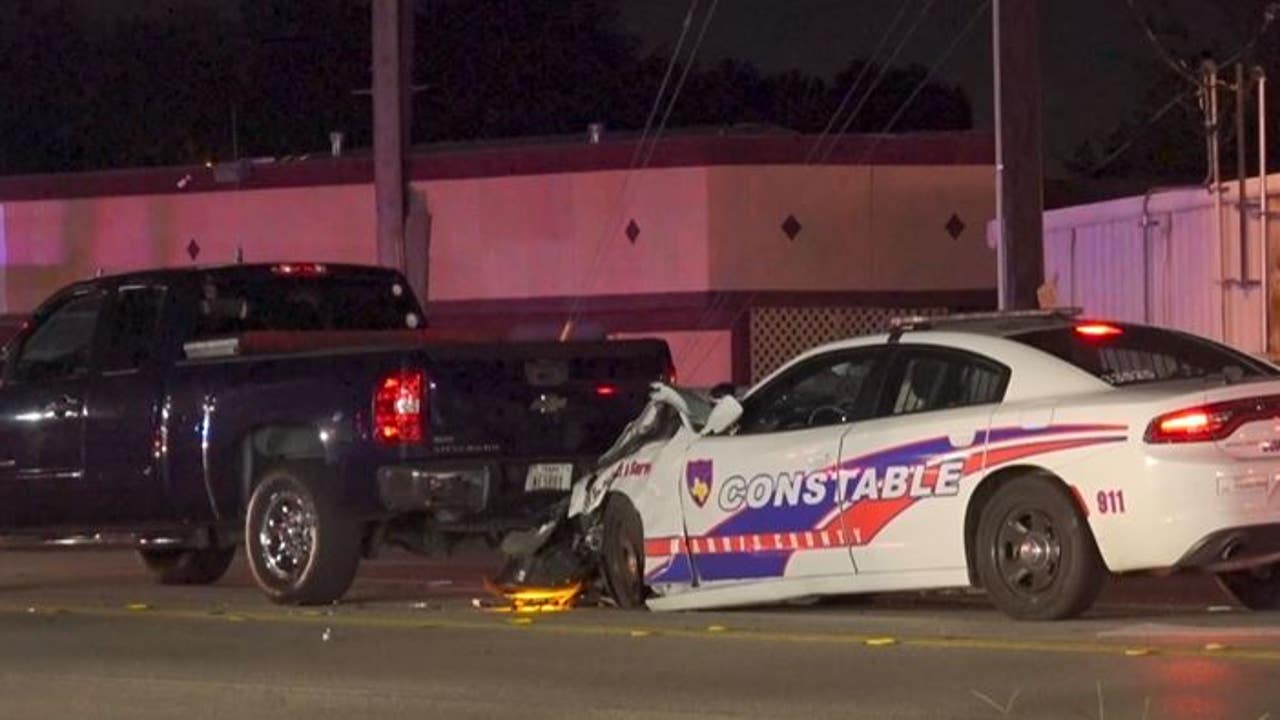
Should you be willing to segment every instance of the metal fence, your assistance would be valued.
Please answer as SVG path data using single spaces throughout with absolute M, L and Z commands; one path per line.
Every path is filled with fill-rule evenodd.
M 1201 187 L 1163 190 L 1129 198 L 1051 211 L 1045 214 L 1045 281 L 1056 284 L 1057 304 L 1082 307 L 1088 314 L 1181 329 L 1214 338 L 1253 353 L 1266 353 L 1268 324 L 1265 256 L 1255 182 L 1247 189 L 1245 234 L 1242 239 L 1238 217 L 1239 197 L 1232 185 L 1215 205 L 1211 192 Z M 1269 231 L 1273 248 L 1280 239 L 1273 210 Z M 1273 176 L 1270 187 L 1280 187 L 1280 176 Z

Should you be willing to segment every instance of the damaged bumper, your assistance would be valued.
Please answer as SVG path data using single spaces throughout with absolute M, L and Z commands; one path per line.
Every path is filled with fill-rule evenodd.
M 594 463 L 594 469 L 573 484 L 568 498 L 554 506 L 541 524 L 533 530 L 511 533 L 503 540 L 502 551 L 506 559 L 504 567 L 492 584 L 516 608 L 522 598 L 540 601 L 549 596 L 559 597 L 571 588 L 589 601 L 610 599 L 610 594 L 601 572 L 604 541 L 602 519 L 604 506 L 625 462 L 647 444 L 664 442 L 673 412 L 685 428 L 697 433 L 706 421 L 711 407 L 702 396 L 657 382 L 653 387 L 648 404 L 624 430 L 612 447 Z

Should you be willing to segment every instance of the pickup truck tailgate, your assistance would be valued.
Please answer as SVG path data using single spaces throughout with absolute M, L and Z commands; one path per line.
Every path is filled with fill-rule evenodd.
M 432 349 L 427 365 L 430 375 L 430 452 L 438 457 L 501 453 L 506 456 L 533 459 L 594 455 L 607 448 L 628 421 L 644 407 L 651 382 L 668 377 L 672 366 L 666 344 L 653 339 L 603 342 L 525 343 L 479 346 L 473 345 Z

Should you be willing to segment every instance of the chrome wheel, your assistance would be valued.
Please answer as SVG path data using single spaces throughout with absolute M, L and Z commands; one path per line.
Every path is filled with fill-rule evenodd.
M 1061 564 L 1062 550 L 1061 540 L 1048 514 L 1037 509 L 1016 509 L 1006 516 L 997 535 L 996 552 L 996 563 L 1001 577 L 1009 589 L 1024 596 L 1034 596 L 1040 594 L 1052 585 L 1056 578 Z
M 258 536 L 258 542 L 266 569 L 280 580 L 292 581 L 298 578 L 307 567 L 316 541 L 317 522 L 315 510 L 311 502 L 300 494 L 289 490 L 277 490 L 269 497 Z

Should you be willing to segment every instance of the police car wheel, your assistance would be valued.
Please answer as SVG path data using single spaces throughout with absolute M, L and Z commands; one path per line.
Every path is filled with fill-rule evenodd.
M 643 580 L 644 552 L 642 522 L 639 515 L 629 500 L 625 496 L 615 495 L 610 497 L 605 507 L 603 519 L 602 572 L 610 594 L 619 607 L 629 609 L 644 608 L 645 587 Z
M 1252 610 L 1273 610 L 1280 609 L 1280 563 L 1275 563 L 1242 570 L 1218 573 L 1216 578 L 1221 588 L 1235 601 L 1243 607 Z
M 1042 477 L 1025 477 L 1010 482 L 998 490 L 982 510 L 975 540 L 975 561 L 979 577 L 994 605 L 1009 616 L 1029 620 L 1050 620 L 1074 617 L 1090 607 L 1100 591 L 1107 574 L 1088 526 L 1065 489 L 1050 479 Z

